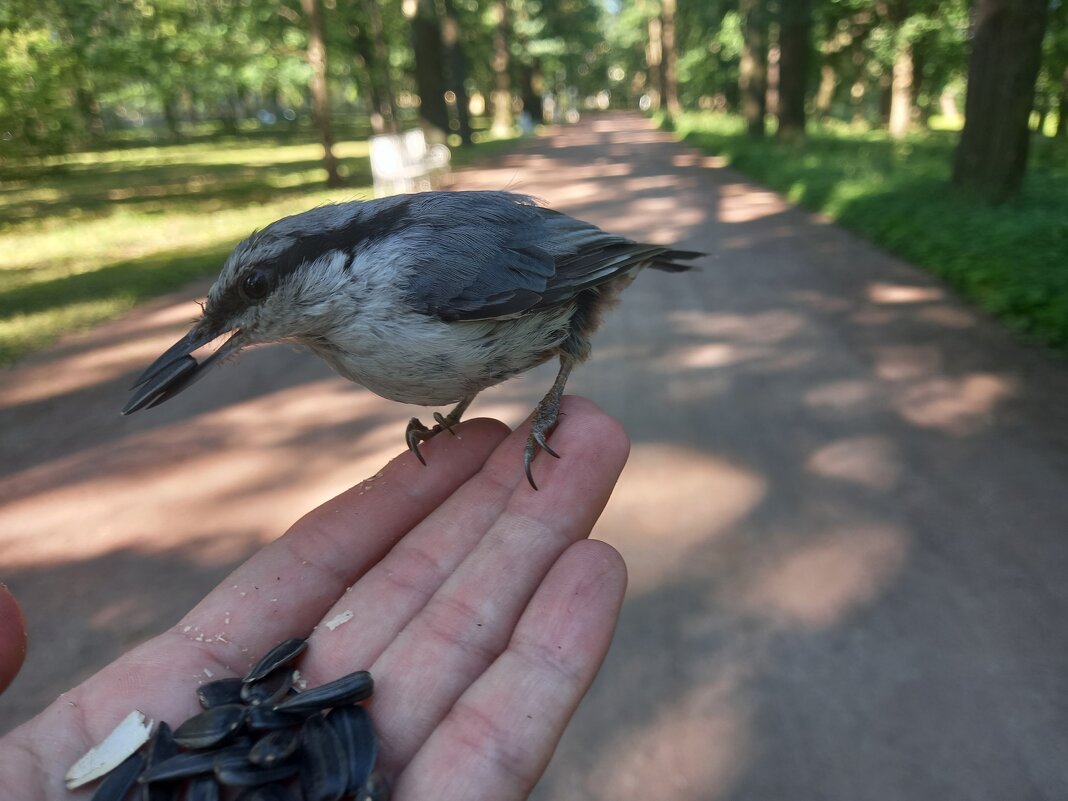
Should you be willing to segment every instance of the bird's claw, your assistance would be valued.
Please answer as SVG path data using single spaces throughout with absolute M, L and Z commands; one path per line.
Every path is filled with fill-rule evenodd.
M 529 483 L 534 490 L 539 490 L 533 478 L 531 468 L 533 461 L 539 450 L 543 450 L 551 456 L 558 459 L 562 457 L 548 443 L 546 435 L 555 426 L 556 420 L 554 415 L 551 420 L 536 420 L 527 441 L 524 453 L 524 471 Z
M 434 411 L 433 417 L 437 424 L 434 429 L 435 433 L 444 430 L 448 431 L 451 435 L 456 436 L 455 432 L 451 423 L 446 416 L 442 415 L 440 412 Z
M 409 422 L 406 429 L 405 438 L 408 448 L 425 467 L 426 461 L 419 448 L 419 444 L 433 437 L 443 429 L 440 425 L 436 426 L 433 429 L 426 427 L 418 418 L 412 417 Z

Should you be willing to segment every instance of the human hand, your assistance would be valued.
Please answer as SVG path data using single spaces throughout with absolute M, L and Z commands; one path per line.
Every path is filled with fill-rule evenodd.
M 194 690 L 211 676 L 242 675 L 253 660 L 287 637 L 304 636 L 315 626 L 351 611 L 354 617 L 333 629 L 321 624 L 312 634 L 300 671 L 311 687 L 358 669 L 370 669 L 377 691 L 368 706 L 380 737 L 379 768 L 393 783 L 393 801 L 525 799 L 546 766 L 564 727 L 594 677 L 612 636 L 626 581 L 622 558 L 608 544 L 585 540 L 611 492 L 629 448 L 620 426 L 582 398 L 567 397 L 552 443 L 564 457 L 535 462 L 540 492 L 528 485 L 521 469 L 525 434 L 511 433 L 500 422 L 474 419 L 457 427 L 458 436 L 440 435 L 423 446 L 429 467 L 422 467 L 410 453 L 396 458 L 375 476 L 306 515 L 283 536 L 247 560 L 175 627 L 123 656 L 0 741 L 0 798 L 60 799 L 71 795 L 63 788 L 63 773 L 135 707 L 152 719 L 178 724 L 198 711 Z

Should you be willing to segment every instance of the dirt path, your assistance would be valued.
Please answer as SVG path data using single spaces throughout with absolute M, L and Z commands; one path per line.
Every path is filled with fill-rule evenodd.
M 596 534 L 622 550 L 632 573 L 628 599 L 609 661 L 566 736 L 535 798 L 556 801 L 704 801 L 708 799 L 908 800 L 1065 798 L 1068 789 L 1068 371 L 1063 363 L 1021 346 L 926 276 L 752 185 L 628 115 L 597 118 L 533 143 L 493 168 L 466 173 L 462 185 L 522 190 L 614 231 L 710 252 L 700 274 L 642 276 L 596 339 L 593 361 L 575 374 L 568 389 L 591 397 L 624 422 L 634 441 L 632 460 Z M 168 626 L 236 563 L 309 508 L 369 474 L 398 448 L 408 410 L 334 378 L 318 361 L 280 347 L 247 354 L 224 381 L 210 379 L 180 400 L 128 419 L 118 416 L 131 375 L 183 332 L 201 287 L 142 308 L 125 320 L 63 345 L 0 377 L 0 566 L 27 611 L 32 637 L 30 663 L 0 703 L 0 731 L 20 722 L 122 649 Z M 552 379 L 545 368 L 481 397 L 473 412 L 520 421 Z

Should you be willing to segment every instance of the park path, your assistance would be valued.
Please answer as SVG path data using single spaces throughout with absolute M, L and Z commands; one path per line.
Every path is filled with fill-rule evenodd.
M 788 799 L 834 801 L 1058 799 L 1068 797 L 1068 375 L 1064 362 L 1022 345 L 927 276 L 677 143 L 635 115 L 608 115 L 555 131 L 486 168 L 461 173 L 459 186 L 523 191 L 613 231 L 710 253 L 700 273 L 642 275 L 596 339 L 593 359 L 568 385 L 622 420 L 634 441 L 632 459 L 595 533 L 623 552 L 632 576 L 613 650 L 534 796 L 541 801 L 687 801 Z M 317 361 L 282 347 L 252 352 L 232 366 L 229 381 L 208 381 L 179 400 L 131 419 L 118 416 L 131 375 L 183 332 L 200 285 L 44 353 L 0 377 L 0 570 L 26 608 L 33 638 L 29 664 L 0 704 L 0 731 L 18 723 L 121 650 L 165 628 L 233 566 L 307 509 L 373 472 L 397 447 L 408 411 L 336 379 Z M 480 397 L 473 411 L 518 423 L 552 381 L 549 367 Z

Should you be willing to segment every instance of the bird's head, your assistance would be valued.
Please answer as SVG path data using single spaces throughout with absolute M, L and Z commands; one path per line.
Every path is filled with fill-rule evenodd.
M 234 249 L 208 294 L 201 317 L 190 330 L 141 374 L 132 388 L 136 392 L 122 412 L 126 414 L 162 403 L 196 382 L 214 365 L 248 345 L 282 341 L 309 342 L 321 337 L 332 320 L 352 311 L 362 281 L 352 279 L 353 261 L 403 225 L 408 211 L 402 197 L 382 201 L 324 206 L 278 221 L 246 238 Z M 223 337 L 227 337 L 214 353 L 199 363 L 192 353 Z

